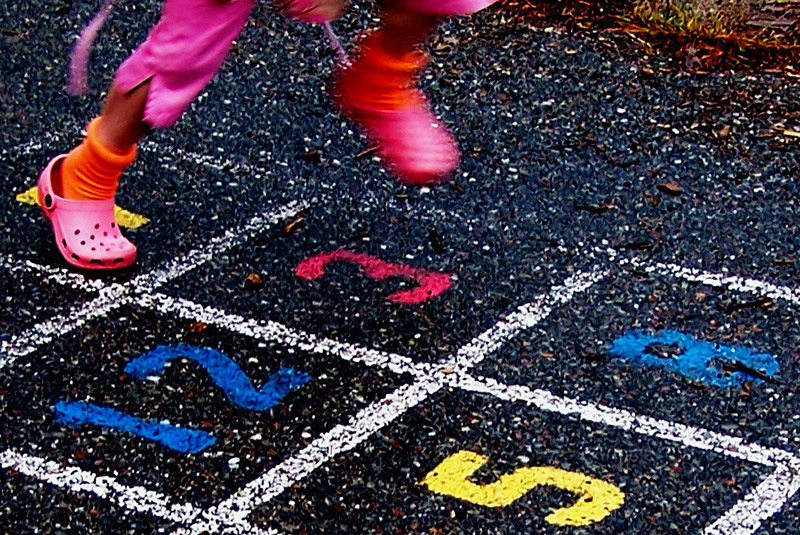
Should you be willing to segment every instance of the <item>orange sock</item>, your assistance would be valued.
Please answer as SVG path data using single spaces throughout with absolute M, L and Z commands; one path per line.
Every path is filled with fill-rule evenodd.
M 81 145 L 72 150 L 65 159 L 62 166 L 62 194 L 65 198 L 75 200 L 105 200 L 115 196 L 119 180 L 122 173 L 134 160 L 136 156 L 136 148 L 135 144 L 126 154 L 116 153 L 102 144 L 98 137 L 98 128 L 102 119 L 98 117 L 91 121 L 87 128 L 87 136 Z
M 419 100 L 416 84 L 416 77 L 426 62 L 425 55 L 420 51 L 412 52 L 401 58 L 397 58 L 387 53 L 381 45 L 382 33 L 377 32 L 365 39 L 361 47 L 362 54 L 356 61 L 342 88 L 347 100 L 356 105 L 386 110 L 397 110 L 415 106 Z

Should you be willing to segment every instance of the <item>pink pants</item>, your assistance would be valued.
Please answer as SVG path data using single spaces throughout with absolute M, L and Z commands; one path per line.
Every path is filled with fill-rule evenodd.
M 159 22 L 154 26 L 147 38 L 118 69 L 115 78 L 116 87 L 126 93 L 150 80 L 150 85 L 143 120 L 152 128 L 166 128 L 174 124 L 210 81 L 222 65 L 235 39 L 243 28 L 257 0 L 165 0 Z M 496 0 L 391 0 L 396 3 L 408 5 L 408 9 L 441 16 L 471 14 L 491 4 Z

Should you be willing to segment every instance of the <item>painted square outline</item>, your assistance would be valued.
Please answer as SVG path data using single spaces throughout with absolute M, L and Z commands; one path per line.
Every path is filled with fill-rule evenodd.
M 559 287 L 552 288 L 547 298 L 523 305 L 457 351 L 455 357 L 431 371 L 442 375 L 438 380 L 419 369 L 416 386 L 429 392 L 407 407 L 401 414 L 445 386 L 493 396 L 501 400 L 526 403 L 541 410 L 573 416 L 589 421 L 678 443 L 685 447 L 711 451 L 776 469 L 724 514 L 703 529 L 702 535 L 750 535 L 759 529 L 763 523 L 778 512 L 800 489 L 800 458 L 785 450 L 764 447 L 746 442 L 742 439 L 691 426 L 639 415 L 629 411 L 555 395 L 545 390 L 533 390 L 523 386 L 508 386 L 491 379 L 472 376 L 468 371 L 504 343 L 547 317 L 552 310 L 547 301 L 569 303 L 572 294 L 585 291 L 608 276 L 609 272 L 580 272 Z M 670 264 L 645 262 L 637 259 L 621 259 L 616 263 L 620 268 L 627 264 L 664 277 L 676 277 L 738 292 L 754 292 L 800 305 L 800 294 L 795 290 L 756 280 L 707 272 Z M 195 535 L 205 532 L 225 532 L 234 526 L 221 519 L 226 513 L 241 523 L 255 508 L 268 502 L 289 485 L 276 489 L 272 485 L 257 481 L 277 471 L 273 469 L 244 488 L 254 487 L 241 496 L 255 500 L 248 507 L 242 507 L 244 500 L 232 500 L 241 490 L 228 499 L 203 513 L 204 520 L 174 531 L 173 535 Z M 612 264 L 617 260 L 615 252 L 598 251 L 607 254 Z M 291 481 L 296 483 L 313 471 L 315 467 Z M 268 494 L 259 500 L 253 496 L 264 489 Z M 266 533 L 277 535 L 281 532 L 270 529 Z M 344 448 L 334 454 L 342 453 L 352 448 Z M 566 297 L 559 298 L 559 293 L 567 293 Z M 582 276 L 589 280 L 580 282 Z
M 800 488 L 800 458 L 784 450 L 763 448 L 736 438 L 588 402 L 555 396 L 546 391 L 499 384 L 490 379 L 474 377 L 467 372 L 512 338 L 548 317 L 554 307 L 566 305 L 575 294 L 585 291 L 610 274 L 596 270 L 579 273 L 532 302 L 521 306 L 458 350 L 453 357 L 438 365 L 421 365 L 407 358 L 327 340 L 339 350 L 339 356 L 349 356 L 368 364 L 416 376 L 414 384 L 402 386 L 358 413 L 347 426 L 338 426 L 320 436 L 306 448 L 235 492 L 226 500 L 204 511 L 188 503 L 172 503 L 168 496 L 137 486 L 124 486 L 111 477 L 97 475 L 72 466 L 63 467 L 45 460 L 10 450 L 0 452 L 0 466 L 76 492 L 87 491 L 116 502 L 128 510 L 150 514 L 182 525 L 173 535 L 204 532 L 238 532 L 245 528 L 251 533 L 278 535 L 276 530 L 264 531 L 249 524 L 247 518 L 255 508 L 267 503 L 287 485 L 301 480 L 332 456 L 351 449 L 396 418 L 434 393 L 447 387 L 488 394 L 507 401 L 524 402 L 552 412 L 556 412 L 680 443 L 687 447 L 712 450 L 752 462 L 776 467 L 774 471 L 725 514 L 704 529 L 703 535 L 750 535 L 760 527 L 762 522 L 778 512 Z M 158 287 L 192 270 L 209 257 L 208 248 L 201 248 L 170 264 L 167 268 L 143 275 L 124 285 L 116 284 L 103 288 L 97 298 L 72 313 L 71 329 L 78 328 L 92 318 L 105 315 L 112 309 L 95 305 L 111 302 L 149 304 L 158 310 L 170 298 L 154 292 Z M 624 259 L 615 263 L 619 267 L 629 264 L 646 272 L 675 277 L 741 292 L 755 292 L 795 304 L 800 304 L 800 292 L 760 281 L 706 272 L 676 265 Z M 0 346 L 0 369 L 12 364 L 15 359 L 32 352 L 55 337 L 54 325 L 63 317 L 36 324 L 25 337 Z M 220 240 L 238 243 L 246 242 L 248 233 L 228 230 Z M 597 253 L 614 263 L 616 252 L 597 249 Z M 327 442 L 339 433 L 339 450 L 331 451 Z M 352 431 L 356 438 L 342 441 L 341 435 Z M 200 307 L 213 315 L 226 313 L 208 307 Z M 292 478 L 290 469 L 293 465 L 303 469 Z M 135 280 L 150 288 L 137 292 Z M 293 331 L 292 336 L 314 337 L 301 331 Z M 288 328 L 274 322 L 274 328 Z M 252 502 L 246 507 L 240 507 L 246 500 Z M 287 206 L 284 211 L 299 209 Z

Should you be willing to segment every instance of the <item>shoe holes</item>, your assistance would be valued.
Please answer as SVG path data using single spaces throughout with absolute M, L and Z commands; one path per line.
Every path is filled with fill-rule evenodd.
M 70 256 L 75 259 L 80 261 L 80 257 L 76 254 L 74 253 Z
M 83 240 L 79 243 L 84 246 L 86 245 L 86 242 L 87 241 Z
M 100 224 L 98 223 L 96 223 L 94 227 L 95 229 L 99 229 L 100 228 Z
M 108 232 L 106 231 L 104 231 L 103 236 L 106 237 L 108 236 Z
M 74 236 L 75 234 L 76 236 L 80 234 L 80 230 L 78 229 L 77 228 L 74 232 Z
M 106 248 L 106 251 L 109 252 L 111 251 L 111 248 Z
M 114 261 L 114 263 L 120 263 L 124 262 L 124 258 L 116 258 Z
M 119 236 L 115 233 L 113 236 L 113 238 L 117 239 Z
M 99 246 L 103 247 L 104 245 L 104 243 L 103 242 L 99 242 Z
M 115 228 L 116 225 L 113 221 L 111 224 L 111 228 Z
M 65 239 L 62 239 L 62 244 L 65 248 L 67 245 L 67 243 Z
M 93 264 L 102 264 L 102 262 L 101 261 L 97 259 L 94 259 L 90 261 Z
M 94 240 L 95 238 L 95 236 L 94 235 L 90 235 L 90 240 Z
M 52 206 L 52 198 L 48 193 L 45 197 L 44 202 L 46 207 L 49 208 Z
M 92 251 L 96 251 L 96 247 L 92 247 L 91 250 Z

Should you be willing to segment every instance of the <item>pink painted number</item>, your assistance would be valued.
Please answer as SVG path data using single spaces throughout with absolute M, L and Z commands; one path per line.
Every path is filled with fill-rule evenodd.
M 395 292 L 386 297 L 388 301 L 401 304 L 416 304 L 436 297 L 448 290 L 451 286 L 451 278 L 448 274 L 432 271 L 403 264 L 391 263 L 369 255 L 346 250 L 338 250 L 319 254 L 304 260 L 295 269 L 296 275 L 304 279 L 315 280 L 324 274 L 325 266 L 334 261 L 347 261 L 361 266 L 366 276 L 376 280 L 383 280 L 395 276 L 400 276 L 412 279 L 419 285 L 413 289 Z

